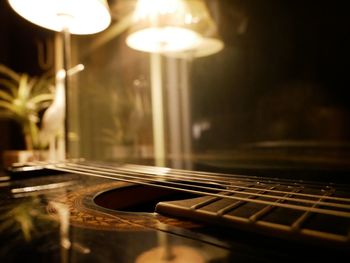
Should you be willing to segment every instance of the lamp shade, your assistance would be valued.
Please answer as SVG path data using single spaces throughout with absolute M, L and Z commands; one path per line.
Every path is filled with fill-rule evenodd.
M 203 37 L 198 45 L 190 49 L 185 50 L 177 52 L 168 52 L 163 55 L 170 57 L 187 59 L 192 58 L 196 58 L 209 56 L 215 54 L 219 52 L 224 48 L 224 44 L 222 40 L 217 38 Z
M 21 16 L 33 23 L 48 29 L 56 31 L 61 31 L 65 28 L 67 28 L 71 34 L 91 34 L 99 32 L 108 27 L 111 21 L 111 18 L 106 0 L 8 0 L 11 7 Z
M 133 24 L 126 40 L 128 46 L 134 49 L 147 52 L 161 53 L 168 52 L 175 52 L 180 50 L 184 50 L 190 47 L 197 45 L 201 36 L 191 29 L 190 26 L 185 23 L 185 19 L 188 12 L 186 3 L 181 0 L 138 0 L 135 9 L 133 17 Z
M 222 50 L 224 48 L 224 44 L 218 33 L 216 24 L 211 16 L 206 4 L 203 0 L 186 0 L 187 6 L 188 14 L 186 18 L 187 23 L 191 25 L 191 29 L 199 34 L 201 38 L 197 45 L 190 47 L 185 50 L 177 52 L 169 52 L 164 55 L 180 58 L 188 58 L 203 57 L 215 54 Z
M 186 56 L 190 50 L 194 56 L 206 56 L 220 51 L 223 47 L 223 42 L 219 39 L 214 21 L 211 17 L 204 1 L 202 0 L 138 0 L 134 11 L 133 24 L 130 29 L 126 41 L 127 45 L 134 49 L 147 52 L 160 53 L 173 56 Z

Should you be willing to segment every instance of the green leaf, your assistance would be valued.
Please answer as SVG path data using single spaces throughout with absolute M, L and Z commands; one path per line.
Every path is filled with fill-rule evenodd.
M 1 79 L 0 77 L 0 85 L 2 85 L 8 89 L 9 89 L 11 93 L 15 96 L 17 95 L 17 84 L 16 84 L 11 81 L 7 79 Z
M 54 99 L 54 95 L 52 94 L 42 94 L 38 95 L 32 98 L 27 102 L 32 103 L 36 105 L 44 102 L 51 101 Z
M 31 231 L 32 231 L 34 227 L 32 219 L 30 215 L 24 211 L 19 213 L 15 216 L 15 220 L 20 224 L 23 235 L 26 241 L 29 241 L 31 238 Z
M 4 74 L 18 82 L 19 82 L 20 78 L 19 74 L 18 74 L 4 65 L 2 64 L 0 64 L 0 73 Z
M 17 107 L 10 103 L 5 101 L 0 101 L 0 107 L 3 108 L 4 108 L 9 111 L 15 114 L 19 114 L 19 109 L 18 111 Z
M 7 92 L 6 92 L 2 90 L 0 90 L 0 99 L 10 102 L 12 102 L 14 98 Z
M 22 101 L 26 100 L 28 97 L 30 93 L 30 91 L 28 85 L 28 75 L 26 74 L 22 74 L 20 78 L 18 92 L 18 98 Z

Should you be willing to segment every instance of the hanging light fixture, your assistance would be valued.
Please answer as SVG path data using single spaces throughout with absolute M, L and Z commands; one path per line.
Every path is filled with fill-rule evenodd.
M 219 35 L 216 24 L 211 16 L 206 4 L 203 0 L 187 0 L 188 13 L 186 17 L 186 24 L 191 25 L 191 29 L 199 34 L 201 38 L 197 45 L 178 52 L 169 52 L 165 55 L 179 58 L 200 57 L 208 56 L 219 52 L 224 48 L 224 44 Z
M 140 51 L 173 55 L 188 51 L 192 51 L 201 56 L 217 52 L 223 48 L 223 42 L 218 39 L 216 27 L 203 0 L 138 0 L 135 8 L 133 25 L 130 29 L 126 42 L 129 47 Z
M 108 5 L 106 0 L 8 0 L 11 7 L 20 15 L 31 22 L 42 27 L 52 30 L 61 32 L 66 26 L 71 34 L 91 34 L 99 32 L 107 28 L 111 21 Z

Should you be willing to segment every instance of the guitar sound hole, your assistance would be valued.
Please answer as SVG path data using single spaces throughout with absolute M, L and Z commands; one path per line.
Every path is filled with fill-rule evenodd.
M 182 200 L 191 198 L 198 197 L 198 195 L 191 193 L 175 190 L 167 189 L 155 186 L 134 185 L 127 186 L 111 189 L 104 192 L 100 193 L 94 197 L 94 202 L 98 205 L 105 208 L 119 211 L 132 212 L 154 212 L 156 206 L 158 202 L 163 201 Z M 186 189 L 191 189 L 191 187 L 186 187 Z M 204 186 L 204 184 L 200 184 L 200 186 Z

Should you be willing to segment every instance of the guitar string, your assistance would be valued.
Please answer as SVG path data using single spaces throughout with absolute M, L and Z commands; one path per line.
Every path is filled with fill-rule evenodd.
M 88 161 L 78 161 L 73 163 L 80 163 L 84 164 L 89 163 L 92 165 L 100 167 L 101 166 L 105 166 L 113 168 L 119 168 L 123 167 L 123 169 L 129 169 L 133 171 L 138 170 L 146 174 L 145 170 L 146 171 L 151 174 L 160 174 L 165 173 L 171 169 L 172 174 L 183 175 L 187 174 L 196 179 L 201 178 L 228 178 L 226 179 L 239 178 L 244 181 L 248 180 L 251 181 L 262 180 L 266 181 L 270 183 L 277 182 L 279 183 L 284 182 L 289 185 L 291 184 L 298 185 L 296 184 L 310 185 L 310 187 L 315 187 L 319 188 L 320 186 L 324 187 L 325 185 L 324 183 L 314 182 L 302 180 L 295 180 L 283 178 L 262 177 L 254 176 L 231 174 L 215 173 L 211 172 L 193 171 L 189 171 L 171 168 L 140 165 L 130 164 L 125 164 L 117 166 L 105 165 L 100 162 Z M 341 184 L 330 183 L 326 186 L 330 187 L 334 186 L 341 187 L 345 186 Z M 348 185 L 347 189 L 350 189 L 350 185 Z
M 124 166 L 119 166 L 119 167 L 108 165 L 102 165 L 100 162 L 97 166 L 95 163 L 93 165 L 79 162 L 65 162 L 65 164 L 72 165 L 77 165 L 79 164 L 85 167 L 90 167 L 91 169 L 104 168 L 104 171 L 111 171 L 113 172 L 117 170 L 125 171 Z M 309 194 L 305 193 L 300 193 L 296 195 L 303 196 L 317 199 L 322 196 L 325 199 L 334 200 L 344 202 L 350 202 L 350 199 L 346 198 L 338 197 L 330 197 L 326 198 L 322 195 Z M 172 179 L 176 177 L 179 178 L 190 178 L 186 180 L 182 179 L 181 181 L 188 181 L 192 183 L 193 177 L 180 176 L 171 174 L 164 173 L 164 171 L 174 170 L 166 167 L 165 169 L 160 168 L 156 174 L 159 175 L 159 171 L 163 172 L 162 176 L 170 176 Z M 223 178 L 217 176 L 213 177 L 212 175 L 211 183 L 214 177 L 217 182 L 233 183 L 231 182 L 234 181 L 230 178 L 232 180 L 219 180 L 216 178 Z M 241 185 L 238 186 L 241 188 L 253 190 L 261 190 L 262 188 L 249 187 Z M 285 194 L 291 191 L 269 190 L 269 192 L 274 193 L 278 193 Z M 134 170 L 126 169 L 130 174 L 135 175 L 135 171 Z M 205 182 L 209 179 L 195 178 L 198 181 Z M 261 183 L 260 182 L 264 180 L 259 180 L 260 185 L 265 183 L 269 185 L 271 183 L 270 181 Z M 137 172 L 144 176 L 148 173 Z M 324 191 L 329 191 L 329 187 L 327 190 L 323 189 L 318 189 Z M 228 185 L 226 184 L 224 185 L 220 185 L 224 188 Z M 304 189 L 304 185 L 298 184 L 300 188 L 302 186 Z M 255 180 L 250 180 L 250 182 L 258 182 Z M 154 178 L 154 173 L 152 173 L 152 178 Z M 324 205 L 332 204 L 328 202 Z M 223 190 L 221 189 L 212 189 L 215 190 Z M 293 187 L 297 186 L 295 183 Z M 137 166 L 136 164 L 131 166 Z M 232 183 L 231 186 L 235 186 Z M 262 179 L 261 177 L 257 179 Z M 343 208 L 348 208 L 347 206 Z M 139 170 L 141 169 L 134 169 Z M 287 186 L 291 187 L 290 185 Z M 295 199 L 292 200 L 295 201 Z M 141 166 L 144 167 L 146 166 Z M 219 185 L 221 184 L 216 184 Z
M 181 179 L 180 181 L 193 182 L 193 179 L 205 183 L 231 183 L 235 178 L 233 177 L 226 180 L 219 177 L 203 178 L 194 178 L 190 175 L 179 175 L 171 173 L 165 173 L 161 175 L 168 177 L 172 179 L 174 178 Z M 117 167 L 102 165 L 101 168 L 109 169 L 111 171 L 115 170 L 128 172 L 133 174 L 136 172 L 132 169 L 126 168 L 122 166 L 121 167 Z M 324 195 L 311 194 L 306 193 L 297 193 L 296 196 L 307 197 L 317 199 Z M 338 201 L 343 202 L 350 202 L 350 198 L 346 198 L 329 196 L 329 197 L 323 199 Z M 269 192 L 279 194 L 284 194 L 289 193 L 289 191 L 275 190 L 266 190 Z M 240 188 L 252 190 L 261 190 L 261 188 L 239 185 Z M 268 181 L 266 182 L 263 180 L 259 180 L 259 184 L 262 185 L 266 184 L 267 185 L 274 184 Z M 136 169 L 137 173 L 144 174 L 148 174 L 144 172 L 140 169 Z M 304 185 L 299 184 L 292 186 L 295 187 L 305 188 Z M 246 180 L 244 181 L 251 182 L 258 182 L 255 180 Z M 221 187 L 226 187 L 228 184 L 222 184 Z M 324 191 L 326 190 L 322 188 L 317 190 Z M 152 175 L 157 174 L 156 172 L 154 173 L 149 173 Z M 92 167 L 88 164 L 87 166 Z M 237 179 L 240 181 L 242 179 Z M 287 186 L 290 187 L 290 184 Z
M 125 164 L 122 166 L 127 167 L 137 168 L 139 169 L 146 170 L 150 171 L 150 173 L 154 172 L 158 170 L 169 169 L 171 169 L 172 173 L 181 174 L 186 174 L 190 173 L 192 176 L 195 175 L 207 177 L 218 176 L 229 178 L 235 177 L 236 178 L 240 178 L 244 179 L 248 177 L 254 179 L 262 179 L 262 177 L 254 176 L 243 175 L 233 174 L 229 174 L 209 172 L 195 171 L 189 171 L 171 168 L 160 167 L 150 166 L 131 164 Z M 332 182 L 327 183 L 323 182 L 310 181 L 306 180 L 296 180 L 284 178 L 277 178 L 265 176 L 263 178 L 266 180 L 274 182 L 275 181 L 279 183 L 284 182 L 289 184 L 294 183 L 292 184 L 297 184 L 301 183 L 304 185 L 313 185 L 314 187 L 318 187 L 322 186 L 323 187 L 326 185 L 331 186 L 329 187 L 334 186 L 342 188 L 350 189 L 350 185 L 340 184 Z M 84 163 L 86 162 L 85 160 Z
M 342 185 L 331 183 L 327 185 L 316 182 L 305 181 L 299 180 L 298 181 L 294 180 L 283 179 L 242 175 L 213 173 L 204 172 L 203 175 L 197 171 L 191 171 L 187 172 L 183 170 L 161 167 L 157 167 L 138 165 L 129 164 L 123 165 L 118 166 L 104 165 L 100 163 L 92 162 L 87 162 L 94 166 L 103 167 L 108 167 L 112 169 L 122 169 L 129 170 L 133 172 L 136 170 L 143 174 L 148 173 L 152 175 L 157 174 L 165 175 L 171 170 L 171 176 L 186 176 L 188 173 L 189 178 L 193 180 L 219 180 L 216 178 L 225 178 L 229 180 L 236 179 L 243 181 L 254 182 L 260 181 L 258 182 L 269 184 L 274 183 L 283 184 L 289 186 L 293 185 L 293 187 L 300 185 L 304 187 L 306 186 L 310 188 L 322 189 L 326 188 L 327 190 L 333 187 L 337 187 L 337 190 L 344 190 L 348 192 L 350 191 L 350 185 Z M 349 199 L 340 198 L 339 201 L 343 201 L 347 202 Z M 86 161 L 82 162 L 77 162 L 86 165 Z M 193 176 L 192 172 L 197 175 L 198 176 Z M 338 199 L 336 196 L 334 199 Z M 318 196 L 315 197 L 318 198 Z
M 229 196 L 221 194 L 202 191 L 196 190 L 192 190 L 181 188 L 175 187 L 171 185 L 163 185 L 155 184 L 153 179 L 151 183 L 146 181 L 150 181 L 150 178 L 145 181 L 141 181 L 139 177 L 127 176 L 109 172 L 104 172 L 96 170 L 92 171 L 91 169 L 76 168 L 72 168 L 65 164 L 45 165 L 46 168 L 66 172 L 72 172 L 84 175 L 109 179 L 117 180 L 126 182 L 140 184 L 150 186 L 159 187 L 167 189 L 176 190 L 202 195 L 206 195 L 215 196 L 222 198 L 231 199 L 235 200 L 261 204 L 268 205 L 272 204 L 275 206 L 297 210 L 306 211 L 342 217 L 350 218 L 350 213 L 339 210 L 332 210 L 323 208 L 307 207 L 299 205 L 283 203 L 278 203 L 257 199 L 253 199 L 241 197 L 233 196 Z M 164 181 L 157 181 L 161 183 L 164 183 Z M 141 178 L 144 180 L 146 178 Z M 192 187 L 194 185 L 189 185 Z
M 227 189 L 224 189 L 216 187 L 203 186 L 183 183 L 182 184 L 183 180 L 179 181 L 166 181 L 167 184 L 171 185 L 175 185 L 185 187 L 190 187 L 200 189 L 215 191 L 222 191 L 239 194 L 250 195 L 254 194 L 255 196 L 275 199 L 279 199 L 281 196 L 276 196 L 265 194 L 261 194 L 250 192 L 244 192 Z M 97 172 L 108 172 L 113 174 L 120 173 L 119 169 L 112 170 L 99 167 L 98 168 L 91 166 L 90 167 L 73 164 L 69 164 L 70 166 L 74 165 L 79 168 L 86 169 L 90 169 Z M 350 205 L 336 203 L 328 202 L 322 202 L 321 205 L 325 205 L 327 206 L 348 209 L 350 209 Z M 130 173 L 128 174 L 124 174 L 121 176 L 134 176 L 133 178 L 143 179 L 148 178 L 145 180 L 151 181 L 155 181 L 154 176 L 145 175 L 143 177 L 135 177 L 135 173 Z M 306 199 L 294 198 L 283 198 L 288 201 L 301 202 L 307 203 L 313 205 L 314 201 Z M 231 183 L 230 187 L 240 187 L 232 184 Z M 160 182 L 164 183 L 164 180 L 159 180 L 156 182 Z M 259 191 L 264 189 L 256 189 Z M 221 185 L 226 187 L 228 185 Z M 289 192 L 283 192 L 284 194 Z

